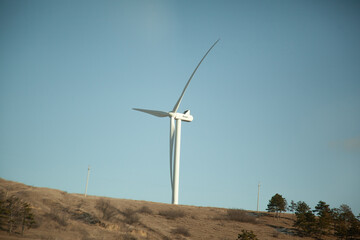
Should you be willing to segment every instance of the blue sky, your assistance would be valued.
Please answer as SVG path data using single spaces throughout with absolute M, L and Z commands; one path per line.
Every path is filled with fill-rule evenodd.
M 168 111 L 172 109 L 189 77 L 203 55 L 217 39 L 222 38 L 199 68 L 185 94 L 179 110 L 191 109 L 194 122 L 182 124 L 179 203 L 190 205 L 256 209 L 257 185 L 261 181 L 260 210 L 265 210 L 269 199 L 276 193 L 280 193 L 289 201 L 305 201 L 313 208 L 321 199 L 335 208 L 347 203 L 357 215 L 360 210 L 360 4 L 356 1 L 65 1 L 8 1 L 0 0 L 0 177 L 36 186 L 55 188 L 74 193 L 83 193 L 85 189 L 87 166 L 91 165 L 88 194 L 93 195 L 171 203 L 171 192 L 169 174 L 169 121 L 131 110 L 134 107 Z

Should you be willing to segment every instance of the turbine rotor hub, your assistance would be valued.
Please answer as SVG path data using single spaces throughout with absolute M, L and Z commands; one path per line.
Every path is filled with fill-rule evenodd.
M 189 122 L 193 121 L 193 117 L 194 116 L 190 115 L 190 111 L 188 110 L 183 113 L 179 113 L 169 112 L 170 117 L 172 117 L 176 120 L 179 120 Z

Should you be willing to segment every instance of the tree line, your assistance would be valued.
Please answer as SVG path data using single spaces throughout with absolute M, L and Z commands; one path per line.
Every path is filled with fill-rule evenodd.
M 31 208 L 30 204 L 22 200 L 15 196 L 7 196 L 7 192 L 0 191 L 0 230 L 6 231 L 10 233 L 15 233 L 15 232 L 19 233 L 23 235 L 25 230 L 34 226 L 35 224 L 34 215 Z
M 301 235 L 312 236 L 320 238 L 325 235 L 334 235 L 341 239 L 359 239 L 360 235 L 360 215 L 356 217 L 349 206 L 343 203 L 339 208 L 331 208 L 325 201 L 319 201 L 314 210 L 311 209 L 309 205 L 302 201 L 296 203 L 292 200 L 288 206 L 286 199 L 277 193 L 269 201 L 267 208 L 267 212 L 274 212 L 274 217 L 280 218 L 280 213 L 288 211 L 295 213 L 296 219 L 293 226 L 296 227 Z

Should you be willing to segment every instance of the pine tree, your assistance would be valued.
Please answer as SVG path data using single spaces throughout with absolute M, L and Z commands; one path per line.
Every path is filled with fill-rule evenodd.
M 292 199 L 288 208 L 289 211 L 291 212 L 295 212 L 296 207 L 298 206 L 296 204 Z
M 8 211 L 6 207 L 6 193 L 2 191 L 0 191 L 0 230 L 5 230 L 7 225 L 7 219 Z
M 267 206 L 268 208 L 266 209 L 270 212 L 274 212 L 277 213 L 273 216 L 280 217 L 281 212 L 284 211 L 285 213 L 286 209 L 287 203 L 285 198 L 281 197 L 283 196 L 277 193 L 269 200 L 269 204 Z
M 16 196 L 12 196 L 6 199 L 7 218 L 8 228 L 8 232 L 11 233 L 17 228 L 19 224 L 19 220 L 20 208 L 21 203 L 19 199 L 20 198 L 14 197 Z
M 20 210 L 21 224 L 22 228 L 21 233 L 22 236 L 23 234 L 26 226 L 28 229 L 31 228 L 35 223 L 34 216 L 31 209 L 30 204 L 23 202 Z
M 332 220 L 332 216 L 331 211 L 329 207 L 329 205 L 322 201 L 319 201 L 319 202 L 316 207 L 315 205 L 315 210 L 313 210 L 317 215 L 318 216 L 316 224 L 316 231 L 317 231 L 319 235 L 329 234 L 330 232 Z
M 338 208 L 332 209 L 332 214 L 334 223 L 334 227 L 335 235 L 339 237 L 340 238 L 353 238 L 360 237 L 360 223 L 359 221 L 352 212 L 351 208 L 347 205 L 343 204 Z
M 23 235 L 25 228 L 30 228 L 35 224 L 34 215 L 30 206 L 30 204 L 22 200 L 15 196 L 8 197 L 4 192 L 0 192 L 0 229 L 6 230 L 10 233 L 14 233 L 21 226 L 21 234 Z
M 297 203 L 296 212 L 295 210 L 296 220 L 294 226 L 298 228 L 302 231 L 307 235 L 310 235 L 316 232 L 316 219 L 309 206 L 304 202 L 299 202 Z

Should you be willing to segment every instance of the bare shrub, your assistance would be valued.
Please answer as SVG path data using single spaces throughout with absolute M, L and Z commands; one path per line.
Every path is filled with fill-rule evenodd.
M 79 210 L 76 211 L 72 213 L 72 218 L 75 220 L 80 221 L 87 224 L 93 225 L 98 224 L 98 225 L 102 225 L 101 221 L 95 216 L 89 213 Z
M 45 216 L 48 217 L 60 225 L 66 227 L 68 224 L 69 217 L 68 217 L 67 213 L 56 208 L 52 208 L 50 212 L 51 213 L 46 213 Z
M 192 236 L 191 235 L 188 230 L 189 229 L 187 229 L 184 227 L 178 227 L 174 229 L 170 232 L 173 234 L 177 234 L 182 235 L 186 237 Z
M 82 207 L 84 204 L 85 203 L 83 199 L 82 199 L 78 202 L 77 207 L 78 209 L 82 208 Z
M 137 223 L 139 223 L 139 216 L 135 213 L 137 212 L 129 208 L 127 208 L 123 213 L 123 214 L 125 218 L 124 222 L 131 225 Z
M 258 240 L 258 239 L 254 233 L 254 232 L 250 230 L 250 231 L 242 229 L 242 233 L 240 234 L 238 234 L 238 239 L 243 240 Z
M 236 221 L 240 222 L 255 223 L 256 223 L 256 217 L 253 216 L 248 214 L 246 211 L 239 209 L 229 209 L 227 210 L 227 214 L 226 216 L 228 220 Z
M 99 199 L 97 202 L 95 207 L 102 213 L 102 218 L 105 220 L 109 220 L 115 216 L 115 215 L 119 213 L 119 210 L 113 206 L 111 205 L 109 200 Z
M 136 240 L 138 239 L 134 236 L 128 233 L 122 236 L 124 237 L 121 239 L 126 240 Z
M 39 216 L 35 216 L 35 222 L 32 226 L 32 228 L 36 229 L 40 227 L 41 226 L 43 222 L 43 218 Z
M 168 219 L 174 220 L 174 219 L 183 217 L 185 216 L 185 212 L 181 210 L 162 210 L 164 211 L 160 211 L 159 214 L 160 215 Z
M 144 214 L 149 214 L 149 215 L 153 214 L 153 212 L 149 207 L 145 206 L 144 206 L 137 211 L 138 212 Z
M 276 238 L 280 237 L 278 236 L 280 235 L 278 230 L 274 230 L 272 234 L 272 237 Z
M 40 236 L 40 239 L 43 240 L 56 240 L 57 238 L 53 236 Z

